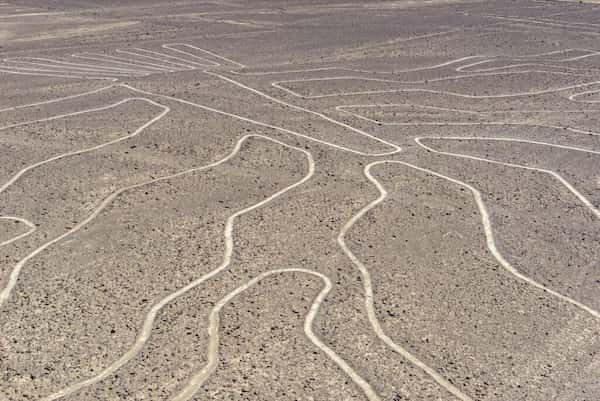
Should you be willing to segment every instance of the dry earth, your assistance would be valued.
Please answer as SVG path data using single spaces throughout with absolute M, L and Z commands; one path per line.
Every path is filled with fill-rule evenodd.
M 4 1 L 0 3 L 0 262 L 0 401 L 225 400 L 410 400 L 599 401 L 600 394 L 600 5 L 565 1 L 263 1 Z

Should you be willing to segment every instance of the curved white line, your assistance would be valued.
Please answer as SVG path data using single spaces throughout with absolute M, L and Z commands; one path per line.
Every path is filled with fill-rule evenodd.
M 337 67 L 327 67 L 291 70 L 254 72 L 230 71 L 231 74 L 250 76 L 258 76 L 283 74 L 312 72 L 327 71 L 345 71 L 361 73 L 384 74 L 396 74 L 412 72 L 417 72 L 427 70 L 436 69 L 455 64 L 468 60 L 487 56 L 477 55 L 474 56 L 469 56 L 451 60 L 441 63 L 429 66 L 419 67 L 408 69 L 393 71 L 384 71 L 386 72 L 371 70 L 356 69 Z
M 397 145 L 393 145 L 395 149 L 391 152 L 377 153 L 368 153 L 346 147 L 322 140 L 306 135 L 284 128 L 249 118 L 210 107 L 172 96 L 155 93 L 133 87 L 127 84 L 121 83 L 119 86 L 125 87 L 133 91 L 147 95 L 154 96 L 174 101 L 194 107 L 209 111 L 260 126 L 271 129 L 302 138 L 347 152 L 364 156 L 384 156 L 394 154 L 400 152 L 401 148 Z
M 479 191 L 472 186 L 466 183 L 420 167 L 410 165 L 411 167 L 445 179 L 469 189 L 473 194 L 480 211 L 489 249 L 501 265 L 510 273 L 519 279 L 535 287 L 543 290 L 556 297 L 573 305 L 597 318 L 600 318 L 600 312 L 593 309 L 567 296 L 561 294 L 537 282 L 522 274 L 507 261 L 503 257 L 496 247 L 490 218 L 487 209 Z M 414 138 L 422 147 L 435 153 L 478 160 L 491 163 L 508 165 L 512 167 L 525 168 L 550 174 L 556 178 L 583 202 L 596 216 L 600 218 L 597 209 L 565 180 L 557 174 L 551 171 L 489 160 L 466 155 L 455 154 L 436 150 L 421 143 L 418 139 L 427 139 L 425 138 Z M 408 165 L 406 162 L 401 164 Z
M 365 307 L 368 319 L 376 335 L 390 348 L 427 374 L 441 386 L 462 401 L 474 401 L 472 398 L 463 392 L 434 370 L 404 348 L 393 341 L 383 330 L 378 320 L 374 305 L 374 299 L 372 283 L 370 272 L 366 267 L 354 254 L 346 244 L 345 239 L 346 234 L 354 225 L 359 220 L 369 211 L 386 199 L 388 193 L 378 180 L 371 175 L 370 170 L 373 166 L 384 163 L 393 162 L 391 161 L 376 161 L 365 166 L 364 170 L 364 174 L 370 182 L 374 184 L 379 192 L 379 196 L 364 207 L 348 221 L 344 225 L 340 231 L 337 240 L 340 247 L 359 271 L 362 278 L 365 295 Z
M 115 86 L 115 83 L 114 83 L 107 86 L 77 94 L 61 97 L 49 100 L 43 101 L 27 104 L 0 109 L 0 113 L 3 112 L 10 111 L 37 106 L 68 100 L 97 93 L 111 88 Z
M 41 16 L 51 16 L 64 15 L 67 13 L 63 12 L 40 12 L 38 13 L 30 13 L 16 14 L 4 15 L 0 16 L 0 19 L 18 18 L 22 17 Z
M 215 269 L 164 297 L 152 307 L 146 316 L 141 330 L 134 344 L 118 359 L 97 375 L 71 385 L 42 399 L 42 401 L 52 401 L 74 393 L 80 389 L 98 382 L 108 377 L 137 355 L 143 348 L 151 333 L 156 317 L 163 307 L 174 300 L 225 270 L 229 267 L 233 253 L 234 246 L 233 239 L 233 228 L 236 218 L 261 207 L 269 203 L 288 192 L 302 185 L 314 175 L 315 165 L 312 156 L 308 151 L 262 135 L 253 134 L 245 136 L 238 140 L 232 152 L 220 160 L 204 166 L 194 168 L 181 172 L 124 188 L 115 192 L 105 199 L 95 211 L 83 222 L 73 229 L 69 233 L 76 231 L 99 214 L 99 212 L 123 192 L 157 182 L 174 178 L 192 172 L 205 170 L 222 164 L 234 157 L 239 151 L 245 140 L 252 137 L 261 138 L 278 144 L 284 147 L 301 152 L 306 156 L 308 163 L 308 172 L 302 179 L 278 191 L 259 202 L 236 212 L 229 216 L 224 229 L 225 249 L 221 264 Z M 60 239 L 65 238 L 64 234 Z
M 7 283 L 0 293 L 0 308 L 10 296 L 12 290 L 16 284 L 21 271 L 24 265 L 31 259 L 52 245 L 79 230 L 100 213 L 113 198 L 110 197 L 121 192 L 117 191 L 107 198 L 84 220 L 76 225 L 68 231 L 57 237 L 45 243 L 20 260 L 13 268 L 11 272 Z M 130 134 L 112 141 L 82 150 L 62 154 L 27 167 L 21 170 L 0 188 L 0 193 L 7 188 L 26 172 L 43 164 L 62 158 L 92 151 L 120 142 L 138 135 L 145 129 L 166 115 L 171 110 L 166 106 L 161 105 L 151 100 L 140 98 L 139 99 L 160 107 L 163 111 Z
M 447 91 L 442 91 L 419 88 L 411 88 L 384 90 L 345 92 L 334 93 L 319 95 L 312 95 L 306 96 L 285 87 L 277 85 L 277 83 L 271 83 L 272 86 L 296 97 L 304 99 L 318 99 L 331 97 L 367 95 L 390 93 L 403 93 L 416 92 L 434 94 L 445 95 L 463 98 L 474 99 L 492 99 L 516 97 L 529 96 L 553 93 L 600 84 L 600 81 L 593 81 L 580 84 L 563 87 L 539 90 L 540 91 L 520 92 L 492 95 L 470 95 Z M 301 82 L 305 80 L 297 80 L 294 82 Z
M 600 109 L 565 109 L 561 110 L 543 109 L 523 109 L 515 110 L 511 109 L 503 110 L 470 110 L 446 107 L 427 105 L 409 102 L 404 103 L 381 103 L 359 104 L 351 104 L 339 105 L 335 107 L 338 110 L 343 111 L 347 108 L 377 108 L 396 107 L 413 106 L 421 108 L 454 112 L 464 114 L 486 115 L 501 114 L 528 113 L 546 114 L 553 113 L 577 113 L 600 112 Z M 375 120 L 370 120 L 372 121 L 379 122 Z
M 370 321 L 376 333 L 386 344 L 409 360 L 428 374 L 441 385 L 462 400 L 472 400 L 467 396 L 401 347 L 397 345 L 381 330 L 373 308 L 373 297 L 370 278 L 368 271 L 346 246 L 344 242 L 344 236 L 347 230 L 363 215 L 369 210 L 385 199 L 387 193 L 381 184 L 371 176 L 369 170 L 371 166 L 383 163 L 398 163 L 443 178 L 467 188 L 472 192 L 481 214 L 488 247 L 502 266 L 517 278 L 524 281 L 580 308 L 598 317 L 599 313 L 578 302 L 551 290 L 521 274 L 503 259 L 501 254 L 496 249 L 488 213 L 486 208 L 478 191 L 470 185 L 435 172 L 412 165 L 408 163 L 397 161 L 380 161 L 372 163 L 365 167 L 365 175 L 380 190 L 380 197 L 363 209 L 344 226 L 338 237 L 338 242 L 352 261 L 359 269 L 363 275 L 365 287 L 367 312 Z M 369 156 L 379 156 L 397 153 L 401 149 L 396 145 L 388 143 L 363 131 L 360 132 L 374 139 L 392 146 L 397 149 L 392 153 L 370 154 L 350 149 L 288 130 L 198 104 L 174 97 L 147 92 L 121 83 L 121 85 L 135 91 L 169 99 L 221 114 L 311 140 L 342 150 Z M 398 92 L 420 92 L 444 94 L 468 98 L 497 98 L 512 97 L 550 93 L 589 86 L 600 82 L 600 81 L 566 87 L 539 91 L 497 95 L 467 95 L 449 92 L 436 91 L 423 89 L 407 89 L 388 91 L 379 91 L 348 93 L 307 97 L 298 94 L 285 88 L 280 88 L 298 97 L 305 98 L 314 98 L 363 94 Z M 361 130 L 329 118 L 322 114 L 282 101 L 221 75 L 205 71 L 207 73 L 213 75 L 279 103 L 311 113 L 357 132 Z M 202 51 L 244 68 L 243 65 L 191 45 L 183 44 L 173 44 L 162 46 L 169 49 L 165 46 L 185 46 Z M 583 149 L 523 140 L 522 142 L 527 142 L 564 148 L 581 151 L 588 151 Z M 563 179 L 563 183 L 576 197 L 578 192 Z M 569 100 L 574 100 L 578 96 L 586 94 L 596 93 L 596 90 L 571 96 Z M 264 75 L 271 74 L 286 73 L 286 72 L 265 72 Z M 510 165 L 510 164 L 483 159 L 484 161 Z M 549 170 L 535 169 L 552 174 L 555 173 Z M 571 129 L 569 130 L 588 134 L 589 132 Z M 415 139 L 420 146 L 427 147 L 419 142 L 420 137 Z M 515 167 L 527 168 L 527 166 L 511 165 Z M 588 200 L 586 206 L 594 208 Z M 183 51 L 179 51 L 190 56 L 195 56 Z M 565 127 L 554 127 L 550 128 L 569 129 Z M 470 157 L 463 155 L 455 155 L 459 157 Z M 554 177 L 559 179 L 563 178 L 557 175 Z M 130 189 L 146 183 L 127 188 Z M 499 75 L 497 72 L 488 75 Z M 475 58 L 484 56 L 471 56 Z M 289 72 L 302 72 L 300 70 Z M 244 73 L 233 72 L 243 75 Z M 594 214 L 598 215 L 597 209 Z M 311 69 L 313 71 L 322 69 Z M 444 137 L 439 139 L 449 139 Z M 480 138 L 485 140 L 490 138 Z M 442 153 L 434 150 L 430 149 L 435 152 Z M 257 75 L 264 73 L 255 73 Z
M 350 105 L 336 106 L 335 109 L 359 119 L 378 125 L 389 126 L 516 126 L 537 127 L 561 130 L 567 130 L 575 133 L 596 136 L 600 136 L 600 132 L 586 131 L 570 127 L 545 124 L 541 124 L 521 122 L 502 121 L 472 122 L 444 122 L 440 121 L 436 122 L 384 122 L 370 118 L 354 112 L 345 109 L 350 108 L 373 107 L 393 107 L 410 105 L 422 108 L 439 110 L 474 115 L 480 115 L 510 113 L 551 113 L 555 112 L 566 113 L 575 113 L 598 112 L 600 110 L 558 111 L 540 110 L 506 111 L 490 112 L 472 111 L 432 106 L 428 106 L 409 103 L 410 104 L 386 104 Z M 593 153 L 593 150 L 585 150 Z
M 533 24 L 556 27 L 564 28 L 577 30 L 578 33 L 582 33 L 589 34 L 597 37 L 599 33 L 595 31 L 590 31 L 582 30 L 582 28 L 587 28 L 592 29 L 595 27 L 584 27 L 573 25 L 573 23 L 569 23 L 551 22 L 528 18 L 507 17 L 495 15 L 481 15 L 502 20 L 507 20 L 515 22 L 525 22 Z
M 212 60 L 205 60 L 205 64 L 164 53 L 136 47 L 128 49 L 115 49 L 116 52 L 130 55 L 135 57 L 161 62 L 157 64 L 132 58 L 123 63 L 124 58 L 95 54 L 72 55 L 72 57 L 82 58 L 104 63 L 96 65 L 69 62 L 40 57 L 18 57 L 8 58 L 3 60 L 6 65 L 0 67 L 10 71 L 58 74 L 75 74 L 86 76 L 91 73 L 109 77 L 117 77 L 142 75 L 143 76 L 151 74 L 155 71 L 175 72 L 184 69 L 191 70 L 220 65 Z M 178 49 L 163 45 L 165 49 L 199 59 L 199 57 Z M 106 63 L 113 64 L 107 66 Z M 189 45 L 185 46 L 194 47 Z
M 103 148 L 108 146 L 131 138 L 136 136 L 146 128 L 162 118 L 170 111 L 169 107 L 161 105 L 151 100 L 144 98 L 128 98 L 109 105 L 61 115 L 10 125 L 11 126 L 0 127 L 0 131 L 11 128 L 42 122 L 50 121 L 62 118 L 95 112 L 117 107 L 122 104 L 132 101 L 142 101 L 153 105 L 162 108 L 162 112 L 147 122 L 130 134 L 90 147 L 74 151 L 66 152 L 27 166 L 16 173 L 6 182 L 0 188 L 0 193 L 4 192 L 7 188 L 16 182 L 22 175 L 31 170 L 45 164 L 64 158 L 86 153 Z
M 43 122 L 53 121 L 59 119 L 90 113 L 107 110 L 118 106 L 124 103 L 134 100 L 138 100 L 146 102 L 153 102 L 150 100 L 145 98 L 135 97 L 130 97 L 108 105 L 91 108 L 69 113 L 60 114 L 49 117 L 33 120 L 29 120 L 24 122 L 16 123 L 0 127 L 0 131 L 4 130 L 11 129 L 38 123 Z M 163 107 L 162 105 L 159 107 Z
M 29 227 L 29 230 L 10 239 L 0 242 L 0 248 L 14 242 L 27 236 L 31 234 L 36 230 L 36 226 L 30 221 L 20 217 L 10 216 L 0 216 L 0 219 L 16 221 L 23 223 Z
M 577 61 L 586 58 L 591 57 L 600 56 L 600 52 L 595 52 L 584 55 L 570 58 L 559 60 L 562 62 L 566 62 Z
M 567 296 L 561 294 L 547 287 L 524 275 L 512 266 L 509 262 L 505 260 L 501 253 L 497 250 L 490 217 L 480 192 L 472 186 L 466 183 L 439 173 L 404 162 L 396 161 L 392 161 L 388 162 L 400 164 L 435 176 L 446 180 L 461 186 L 469 190 L 473 195 L 479 209 L 486 238 L 486 243 L 490 251 L 503 268 L 518 279 L 555 297 L 573 305 L 597 318 L 600 318 L 600 312 L 593 309 Z M 376 163 L 384 163 L 385 162 L 374 162 Z
M 554 75 L 563 75 L 588 77 L 591 75 L 568 73 L 557 71 L 526 70 L 524 71 L 490 72 L 481 72 L 473 71 L 460 75 L 449 76 L 411 81 L 407 81 L 391 79 L 366 77 L 349 75 L 341 76 L 295 79 L 276 81 L 271 83 L 271 85 L 282 90 L 282 84 L 302 82 L 316 82 L 325 81 L 352 80 L 372 82 L 394 83 L 410 85 L 423 84 L 435 82 L 456 81 L 480 77 L 520 75 L 535 73 Z
M 230 71 L 230 73 L 238 75 L 258 76 L 284 74 L 313 72 L 326 71 L 345 71 L 361 73 L 382 74 L 397 74 L 421 71 L 435 69 L 463 62 L 468 60 L 485 58 L 484 60 L 462 66 L 458 66 L 455 70 L 459 72 L 472 66 L 490 62 L 494 60 L 498 60 L 499 56 L 487 55 L 474 55 L 451 60 L 439 64 L 394 71 L 381 71 L 357 69 L 338 67 L 333 66 L 327 67 L 275 71 L 258 71 L 252 72 L 234 71 Z M 562 62 L 575 61 L 579 59 L 597 55 L 600 53 L 594 50 L 578 49 L 569 48 L 561 50 L 537 54 L 533 54 L 525 55 L 521 57 L 515 56 L 510 57 L 510 59 L 533 58 L 546 55 L 564 53 L 575 50 L 579 50 L 591 52 L 590 54 L 583 56 L 576 57 L 571 59 L 560 60 L 557 62 Z M 534 64 L 529 65 L 536 65 L 577 70 L 589 70 L 570 67 L 558 66 L 554 66 L 551 64 Z
M 511 142 L 522 143 L 526 143 L 545 146 L 588 153 L 593 154 L 600 155 L 600 151 L 582 148 L 568 145 L 564 145 L 545 142 L 539 141 L 516 138 L 500 137 L 486 137 L 464 136 L 427 136 L 425 137 L 416 137 L 416 139 L 429 139 L 452 140 L 469 140 Z
M 473 67 L 495 61 L 510 61 L 506 59 L 493 58 L 481 61 L 461 66 L 456 68 L 456 72 L 475 73 L 482 73 L 524 67 L 544 67 L 552 69 L 561 69 L 575 71 L 585 71 L 589 72 L 593 71 L 597 73 L 600 70 L 593 68 L 580 68 L 541 63 L 537 62 L 529 62 L 517 64 L 508 64 L 494 67 L 471 69 Z M 529 72 L 538 72 L 555 73 L 560 74 L 560 71 L 548 70 L 533 70 Z M 592 74 L 584 74 L 564 73 L 562 74 L 577 76 L 588 76 Z
M 577 98 L 582 96 L 600 94 L 600 89 L 596 90 L 593 90 L 579 93 L 569 96 L 568 99 L 575 102 L 584 103 L 594 104 L 595 103 L 600 103 L 600 100 L 577 100 Z
M 559 174 L 551 170 L 521 165 L 519 164 L 504 162 L 468 155 L 437 150 L 422 143 L 421 140 L 425 139 L 444 140 L 467 140 L 471 139 L 478 140 L 497 140 L 499 141 L 529 143 L 572 150 L 594 154 L 600 154 L 600 152 L 560 145 L 548 144 L 547 143 L 507 138 L 480 138 L 476 137 L 472 138 L 466 137 L 445 137 L 430 136 L 426 137 L 418 137 L 414 138 L 415 142 L 423 148 L 434 153 L 455 157 L 468 159 L 511 167 L 540 172 L 551 176 L 557 180 L 573 194 L 577 198 L 600 220 L 600 211 L 590 201 Z
M 486 243 L 489 250 L 503 268 L 518 279 L 532 286 L 542 290 L 554 296 L 579 308 L 595 317 L 600 318 L 599 312 L 569 297 L 548 288 L 521 273 L 508 262 L 497 249 L 490 219 L 487 209 L 480 193 L 476 188 L 464 182 L 424 168 L 406 162 L 398 161 L 385 160 L 369 163 L 364 169 L 364 175 L 375 185 L 379 192 L 379 196 L 364 207 L 343 226 L 338 236 L 338 244 L 361 273 L 365 294 L 365 306 L 368 318 L 377 336 L 392 349 L 408 360 L 415 366 L 421 369 L 439 384 L 458 398 L 464 401 L 474 401 L 464 393 L 430 367 L 402 347 L 398 345 L 389 337 L 384 332 L 377 318 L 374 306 L 374 300 L 371 276 L 369 271 L 366 267 L 354 254 L 345 243 L 345 236 L 355 223 L 369 211 L 385 200 L 388 194 L 383 186 L 370 172 L 372 167 L 381 164 L 400 164 L 446 180 L 465 188 L 471 191 L 480 213 L 486 239 Z
M 239 82 L 214 72 L 205 71 L 205 73 L 211 75 L 254 93 L 271 101 L 291 108 L 317 116 L 320 118 L 345 128 L 350 130 L 358 134 L 369 138 L 394 149 L 393 151 L 379 155 L 390 155 L 401 151 L 400 147 L 392 143 L 377 137 L 364 131 L 329 117 L 321 113 L 299 106 L 295 105 L 273 97 L 263 92 L 243 84 Z
M 294 272 L 309 274 L 319 277 L 324 282 L 324 287 L 314 300 L 304 322 L 304 332 L 311 342 L 327 355 L 332 361 L 336 363 L 353 382 L 359 386 L 369 401 L 381 401 L 381 399 L 368 382 L 363 378 L 336 353 L 316 336 L 312 329 L 313 323 L 323 302 L 332 288 L 331 280 L 323 274 L 302 268 L 287 268 L 274 270 L 262 273 L 234 290 L 218 301 L 210 312 L 208 329 L 209 337 L 209 343 L 207 353 L 207 363 L 205 367 L 193 376 L 186 386 L 175 396 L 169 399 L 173 401 L 186 401 L 191 399 L 215 370 L 219 361 L 219 339 L 220 313 L 221 309 L 235 297 L 267 277 L 273 275 Z

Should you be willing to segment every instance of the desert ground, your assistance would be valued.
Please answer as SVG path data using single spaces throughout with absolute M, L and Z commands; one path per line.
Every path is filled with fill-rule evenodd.
M 0 0 L 0 401 L 367 400 L 600 401 L 600 5 L 593 2 L 437 0 L 159 1 Z

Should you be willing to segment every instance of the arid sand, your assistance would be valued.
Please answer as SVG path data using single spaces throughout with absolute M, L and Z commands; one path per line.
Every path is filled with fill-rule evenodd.
M 308 0 L 293 1 L 75 1 L 3 0 L 0 9 L 0 401 L 226 400 L 509 401 L 600 401 L 600 6 L 589 2 L 554 1 L 398 0 L 363 2 Z

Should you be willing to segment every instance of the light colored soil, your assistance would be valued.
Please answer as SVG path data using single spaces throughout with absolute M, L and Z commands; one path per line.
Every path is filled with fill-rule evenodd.
M 209 2 L 113 1 L 88 2 L 23 0 L 0 5 L 0 401 L 217 400 L 351 400 L 572 401 L 595 400 L 600 387 L 600 251 L 600 127 L 597 116 L 600 111 L 600 7 L 570 2 L 392 1 Z

